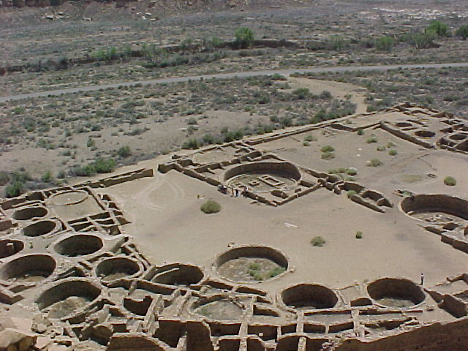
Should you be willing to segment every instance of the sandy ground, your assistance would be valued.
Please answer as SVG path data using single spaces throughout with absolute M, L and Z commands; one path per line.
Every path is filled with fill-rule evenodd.
M 349 201 L 345 194 L 337 195 L 323 188 L 278 208 L 255 204 L 248 199 L 231 197 L 217 192 L 216 188 L 174 171 L 165 174 L 155 173 L 155 177 L 124 184 L 101 190 L 114 196 L 132 223 L 124 228 L 135 237 L 140 248 L 157 264 L 176 262 L 191 262 L 211 270 L 212 261 L 218 254 L 227 250 L 229 243 L 267 245 L 278 249 L 288 256 L 294 271 L 277 280 L 261 283 L 259 287 L 273 292 L 302 281 L 316 282 L 334 287 L 343 287 L 354 282 L 371 281 L 382 276 L 403 277 L 418 281 L 421 273 L 425 273 L 427 286 L 442 281 L 448 276 L 466 271 L 467 255 L 441 242 L 439 236 L 428 232 L 418 226 L 418 221 L 401 212 L 397 204 L 402 199 L 391 193 L 396 189 L 408 189 L 415 192 L 442 192 L 460 196 L 466 195 L 468 188 L 465 180 L 468 169 L 468 163 L 462 156 L 442 151 L 433 152 L 422 158 L 419 150 L 406 150 L 415 154 L 385 164 L 377 173 L 364 175 L 362 181 L 366 186 L 382 191 L 396 204 L 383 215 Z M 221 213 L 206 216 L 198 209 L 207 198 L 213 198 L 222 205 Z M 442 178 L 449 173 L 461 181 L 453 189 L 443 185 Z M 405 175 L 424 174 L 430 170 L 437 178 L 422 177 L 421 181 L 409 182 Z M 309 241 L 316 236 L 321 236 L 327 241 L 324 247 L 313 247 Z M 363 239 L 359 240 L 355 238 L 356 231 L 363 231 Z M 309 159 L 303 154 L 304 163 L 313 162 L 314 154 Z M 145 162 L 146 166 L 156 166 L 157 160 Z

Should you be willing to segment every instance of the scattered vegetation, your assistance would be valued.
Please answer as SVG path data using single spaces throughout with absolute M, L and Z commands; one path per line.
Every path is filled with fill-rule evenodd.
M 396 156 L 398 153 L 398 151 L 394 149 L 390 149 L 392 150 L 389 150 L 388 154 L 391 156 Z
M 381 160 L 380 160 L 376 158 L 372 158 L 374 159 L 371 159 L 369 165 L 373 167 L 378 167 L 384 164 L 383 163 Z
M 355 235 L 356 239 L 362 239 L 363 237 L 363 232 L 361 231 L 357 231 Z

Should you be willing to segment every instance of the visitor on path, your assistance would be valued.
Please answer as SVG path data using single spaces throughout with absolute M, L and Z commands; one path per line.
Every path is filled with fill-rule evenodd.
M 424 278 L 425 278 L 423 273 L 421 273 L 420 281 L 420 285 L 423 286 L 424 282 Z

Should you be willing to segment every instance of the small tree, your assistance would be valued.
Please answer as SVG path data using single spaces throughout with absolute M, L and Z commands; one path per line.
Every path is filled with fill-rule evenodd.
M 468 25 L 463 25 L 456 31 L 456 35 L 460 37 L 464 40 L 466 40 L 468 37 Z
M 252 46 L 254 39 L 254 34 L 252 30 L 246 27 L 239 27 L 235 32 L 235 45 L 241 48 L 246 48 Z

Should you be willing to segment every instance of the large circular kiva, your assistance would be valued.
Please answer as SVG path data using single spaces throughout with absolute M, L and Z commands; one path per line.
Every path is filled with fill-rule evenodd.
M 55 244 L 54 249 L 59 254 L 70 257 L 74 257 L 88 255 L 94 253 L 98 251 L 103 247 L 103 243 L 102 239 L 95 235 L 91 234 L 76 234 L 66 238 Z
M 220 276 L 228 280 L 235 282 L 256 283 L 268 280 L 276 277 L 284 273 L 288 268 L 288 259 L 279 251 L 269 247 L 257 246 L 243 246 L 229 250 L 217 257 L 214 263 L 215 268 Z
M 17 220 L 29 220 L 35 218 L 43 217 L 47 215 L 48 214 L 48 210 L 44 207 L 40 206 L 37 206 L 33 207 L 28 207 L 16 210 L 13 215 L 12 217 Z
M 32 254 L 30 255 L 22 256 L 7 263 L 0 269 L 0 279 L 8 281 L 26 283 L 34 283 L 45 279 L 52 274 L 56 267 L 56 262 L 53 257 L 43 254 Z
M 32 237 L 36 237 L 48 234 L 52 232 L 58 227 L 58 223 L 54 221 L 50 220 L 42 220 L 33 223 L 23 229 L 23 233 L 25 236 Z
M 188 286 L 193 285 L 199 283 L 203 279 L 204 275 L 203 271 L 198 267 L 193 265 L 183 264 L 170 264 L 165 266 L 158 268 L 154 275 L 151 279 L 151 282 L 162 284 L 173 285 L 179 285 Z
M 81 278 L 70 278 L 69 280 L 61 282 L 42 293 L 36 301 L 37 306 L 43 313 L 47 313 L 47 317 L 50 318 L 60 319 L 77 313 L 88 305 L 100 295 L 100 289 L 96 286 L 88 281 Z
M 443 217 L 449 215 L 457 217 L 461 219 L 468 220 L 468 201 L 460 198 L 442 194 L 421 194 L 418 195 L 407 197 L 402 200 L 400 205 L 403 212 L 418 219 L 426 219 L 430 216 L 439 216 Z
M 4 240 L 0 240 L 0 259 L 8 257 L 13 255 L 19 252 L 24 248 L 24 244 L 23 242 L 19 240 L 14 240 L 6 239 Z
M 399 308 L 407 308 L 419 304 L 424 301 L 425 295 L 421 288 L 413 282 L 407 279 L 383 278 L 373 282 L 368 285 L 367 290 L 371 298 L 375 300 L 379 304 L 390 307 Z
M 89 195 L 86 191 L 80 190 L 71 190 L 69 191 L 63 192 L 55 194 L 50 198 L 51 204 L 57 206 L 61 206 L 74 205 L 82 202 L 87 199 Z
M 135 276 L 136 274 L 140 272 L 142 268 L 140 266 L 135 260 L 129 258 L 123 257 L 114 257 L 112 258 L 106 259 L 99 263 L 99 264 L 96 268 L 96 275 L 100 277 L 102 281 L 107 282 L 115 281 L 116 280 Z
M 196 302 L 192 307 L 193 312 L 199 315 L 210 319 L 217 320 L 239 320 L 244 312 L 243 308 L 233 301 L 219 297 L 215 298 Z
M 299 284 L 294 286 L 293 286 L 286 289 L 281 292 L 281 299 L 286 306 L 296 309 L 321 309 L 332 308 L 338 303 L 338 299 L 335 293 L 330 289 L 324 286 L 315 284 Z
M 286 188 L 295 184 L 301 179 L 301 174 L 296 166 L 288 162 L 258 162 L 242 164 L 227 171 L 224 176 L 224 180 L 229 186 L 236 187 L 245 187 L 251 191 L 258 192 L 267 192 L 273 190 Z

